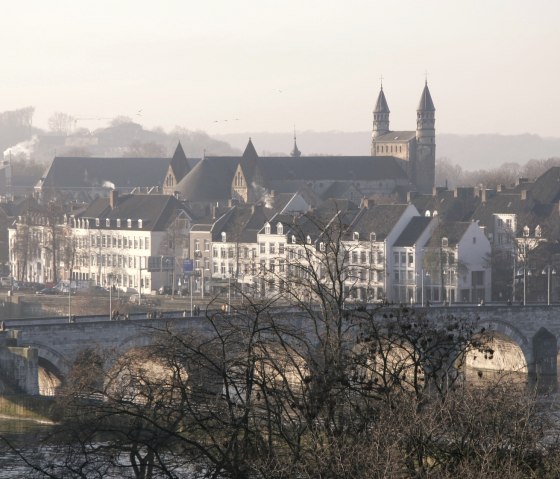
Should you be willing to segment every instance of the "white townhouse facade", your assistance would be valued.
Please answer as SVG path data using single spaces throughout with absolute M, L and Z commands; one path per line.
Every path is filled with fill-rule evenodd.
M 10 237 L 12 270 L 19 280 L 45 283 L 71 279 L 106 287 L 115 287 L 125 291 L 148 293 L 174 283 L 181 273 L 182 259 L 188 257 L 188 236 L 191 220 L 181 203 L 170 195 L 125 195 L 120 198 L 114 190 L 109 198 L 97 198 L 84 211 L 74 214 L 64 214 L 56 225 L 49 225 L 45 219 L 36 221 L 30 227 L 27 222 L 16 223 L 10 230 Z

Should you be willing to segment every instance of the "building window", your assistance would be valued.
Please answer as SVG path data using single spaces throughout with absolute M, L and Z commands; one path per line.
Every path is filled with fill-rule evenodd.
M 270 225 L 271 224 L 267 223 L 265 225 L 265 234 L 270 234 Z
M 106 220 L 106 227 L 110 227 L 110 220 L 108 217 Z
M 354 232 L 353 235 L 353 240 L 355 241 L 359 241 L 359 232 Z
M 265 243 L 259 243 L 260 253 L 261 254 L 265 254 L 266 252 L 266 247 Z
M 282 235 L 283 233 L 283 226 L 281 222 L 278 222 L 277 225 L 277 233 L 278 235 Z
M 282 255 L 283 255 L 285 250 L 285 246 L 284 243 L 279 243 L 279 254 Z
M 120 228 L 121 226 L 121 220 L 120 218 L 116 220 L 116 224 L 117 228 Z
M 200 250 L 200 240 L 198 239 L 196 239 L 194 244 L 195 246 L 195 252 L 199 252 Z
M 138 228 L 141 229 L 142 229 L 143 225 L 143 221 L 142 219 L 138 219 Z
M 132 227 L 132 221 L 131 219 L 127 219 L 127 227 L 130 228 Z
M 148 251 L 150 248 L 150 241 L 148 237 L 146 238 L 145 239 L 145 247 Z
M 209 252 L 210 250 L 210 243 L 206 238 L 204 241 L 204 251 Z
M 275 254 L 275 243 L 270 243 L 269 246 L 269 253 L 271 254 Z

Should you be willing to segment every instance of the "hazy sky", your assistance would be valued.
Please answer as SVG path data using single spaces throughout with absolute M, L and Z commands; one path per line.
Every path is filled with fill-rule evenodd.
M 35 124 L 46 128 L 47 118 L 57 110 L 80 118 L 129 116 L 148 127 L 161 126 L 168 130 L 176 125 L 218 133 L 270 131 L 305 130 L 369 131 L 381 74 L 391 113 L 392 129 L 415 129 L 415 112 L 426 74 L 436 107 L 437 131 L 449 133 L 534 133 L 546 136 L 560 136 L 560 0 L 480 0 L 466 1 L 444 0 L 355 1 L 299 0 L 214 0 L 114 0 L 76 1 L 42 0 L 3 3 L 1 32 L 2 60 L 0 111 L 31 105 L 36 107 Z M 106 125 L 106 121 L 83 120 L 77 124 L 91 128 Z

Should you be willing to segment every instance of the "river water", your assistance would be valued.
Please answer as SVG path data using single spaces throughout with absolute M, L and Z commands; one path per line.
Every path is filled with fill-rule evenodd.
M 14 448 L 18 449 L 28 458 L 45 458 L 49 456 L 48 448 L 37 449 L 41 437 L 47 436 L 52 429 L 52 424 L 28 419 L 13 419 L 0 416 L 0 437 L 6 438 Z M 472 368 L 467 368 L 464 372 L 467 383 L 476 386 L 482 386 L 500 381 L 505 381 L 510 384 L 518 384 L 522 389 L 535 384 L 527 378 L 527 373 L 506 373 L 494 371 L 482 371 Z M 35 477 L 45 477 L 40 475 L 34 476 L 30 473 L 30 469 L 23 464 L 22 459 L 13 449 L 0 439 L 0 479 L 15 479 Z M 552 397 L 556 409 L 560 396 L 556 390 L 557 386 L 555 381 L 544 385 L 542 399 L 549 403 Z M 191 477 L 187 471 L 179 471 L 184 474 L 179 477 Z M 114 478 L 122 478 L 122 475 L 118 475 Z

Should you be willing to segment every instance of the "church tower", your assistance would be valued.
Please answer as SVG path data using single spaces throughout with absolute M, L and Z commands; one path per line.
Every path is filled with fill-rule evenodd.
M 413 179 L 419 191 L 423 193 L 431 193 L 435 182 L 435 109 L 426 80 L 417 111 L 417 125 L 416 134 L 417 148 L 414 169 Z
M 384 93 L 382 83 L 381 87 L 373 113 L 372 145 L 372 155 L 375 155 L 374 142 L 377 138 L 389 132 L 389 116 L 390 112 Z

